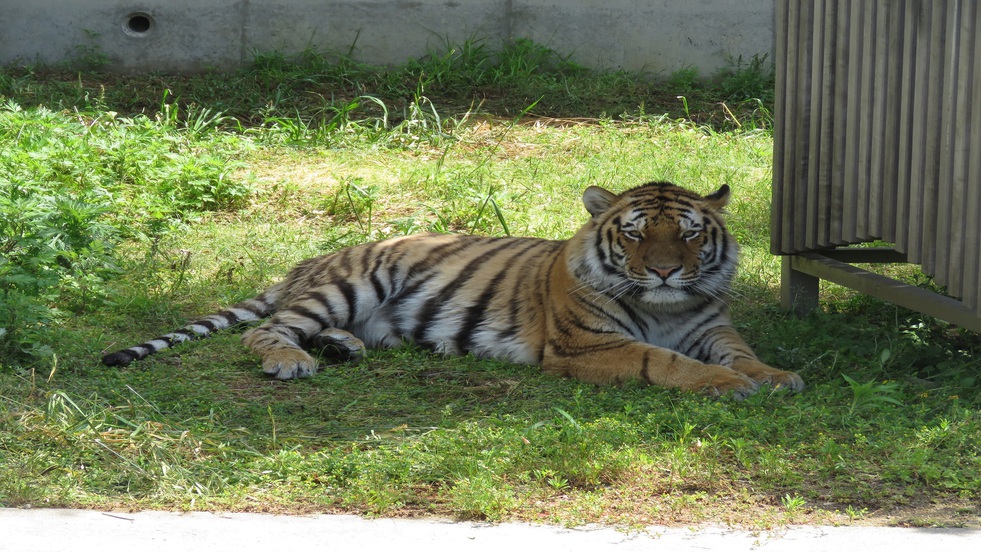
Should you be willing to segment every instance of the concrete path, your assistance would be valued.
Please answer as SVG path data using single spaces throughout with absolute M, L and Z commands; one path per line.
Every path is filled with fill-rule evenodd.
M 521 524 L 462 523 L 439 520 L 391 519 L 367 519 L 347 515 L 287 516 L 234 513 L 108 512 L 56 509 L 0 509 L 0 552 L 31 552 L 64 551 L 77 552 L 230 551 L 239 552 L 283 550 L 298 552 L 309 550 L 369 552 L 375 550 L 433 550 L 515 552 L 534 550 L 567 552 L 611 550 L 622 551 L 722 551 L 807 552 L 814 551 L 909 552 L 981 550 L 981 529 L 916 529 L 864 527 L 793 527 L 767 532 L 755 532 L 718 527 L 698 529 L 653 527 L 643 532 L 623 532 L 601 526 L 571 529 Z

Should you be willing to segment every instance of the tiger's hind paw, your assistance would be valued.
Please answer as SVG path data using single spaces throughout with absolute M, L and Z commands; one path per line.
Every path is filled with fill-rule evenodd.
M 335 328 L 326 328 L 311 338 L 309 344 L 309 350 L 318 354 L 343 358 L 355 362 L 361 360 L 366 352 L 366 348 L 363 341 L 347 331 Z
M 316 373 L 317 361 L 304 351 L 290 348 L 284 348 L 271 351 L 263 355 L 262 367 L 263 372 L 282 380 L 310 377 Z

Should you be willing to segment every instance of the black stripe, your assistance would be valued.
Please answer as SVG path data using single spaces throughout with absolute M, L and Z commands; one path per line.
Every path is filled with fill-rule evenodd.
M 233 326 L 241 321 L 235 313 L 227 310 L 219 312 L 215 315 L 222 318 L 226 320 L 226 327 Z
M 651 360 L 650 358 L 653 352 L 654 351 L 646 351 L 643 356 L 642 361 L 641 376 L 646 382 L 650 384 L 654 384 L 653 378 L 650 373 L 650 366 Z
M 503 339 L 516 335 L 521 325 L 518 320 L 522 310 L 519 301 L 522 296 L 519 290 L 541 272 L 541 266 L 530 266 L 535 270 L 521 278 L 515 278 L 513 286 L 509 291 L 508 316 L 508 329 L 499 333 L 499 337 Z M 558 256 L 555 252 L 563 246 L 560 242 L 551 242 L 552 246 L 543 255 L 553 255 L 544 283 L 546 294 L 549 287 L 548 275 Z M 533 295 L 539 300 L 535 304 L 547 308 L 548 298 L 542 296 L 543 290 L 537 285 Z
M 623 296 L 613 299 L 616 303 L 624 312 L 630 320 L 641 333 L 641 335 L 645 335 L 648 325 L 649 316 L 625 301 Z
M 670 208 L 679 211 L 685 211 L 695 209 L 696 205 L 688 198 L 676 197 L 672 198 L 666 201 L 670 202 Z M 682 207 L 677 207 L 676 205 L 680 205 Z M 664 207 L 668 208 L 668 204 Z
M 208 319 L 204 319 L 190 324 L 192 326 L 196 325 L 205 327 L 209 333 L 216 331 L 218 328 L 217 324 L 215 321 Z
M 446 259 L 479 243 L 486 241 L 486 239 L 480 239 L 476 237 L 469 236 L 467 237 L 461 236 L 457 239 L 440 245 L 435 247 L 416 263 L 407 268 L 406 274 L 407 280 L 411 280 L 423 273 L 432 271 L 437 268 Z
M 321 328 L 331 327 L 330 320 L 308 308 L 297 305 L 287 309 L 291 312 L 315 321 L 320 324 Z M 300 328 L 290 325 L 283 325 L 281 324 L 277 327 L 289 329 L 299 340 L 303 341 L 311 337 L 311 335 L 307 335 L 305 331 Z M 314 334 L 319 333 L 319 329 Z
M 714 242 L 716 249 L 719 253 L 718 259 L 717 261 L 719 265 L 725 265 L 730 261 L 729 256 L 730 235 L 722 228 L 718 228 L 719 238 L 716 242 Z
M 424 289 L 428 279 L 423 277 L 426 273 L 438 272 L 442 261 L 472 246 L 479 241 L 484 241 L 471 236 L 460 236 L 461 239 L 441 244 L 431 250 L 417 262 L 405 269 L 405 284 L 396 296 L 402 304 L 407 300 Z M 390 281 L 397 281 L 397 275 L 402 269 L 401 263 L 395 262 L 390 268 Z M 402 324 L 402 320 L 397 320 L 393 317 L 392 322 L 397 331 L 397 335 L 405 335 Z
M 428 279 L 422 277 L 425 272 L 431 272 L 436 270 L 443 260 L 471 246 L 477 240 L 457 239 L 440 245 L 433 248 L 417 262 L 405 269 L 405 282 L 395 296 L 400 304 L 406 304 L 410 298 L 424 290 Z M 392 309 L 389 321 L 392 327 L 392 333 L 400 337 L 409 337 L 409 332 L 405 327 L 406 317 L 404 313 L 399 315 L 399 309 Z M 392 263 L 389 269 L 390 281 L 394 282 L 398 281 L 398 273 L 403 270 L 401 259 L 409 254 L 407 250 L 399 259 Z M 401 242 L 407 245 L 413 241 Z
M 381 260 L 380 258 L 375 261 L 375 267 L 369 271 L 369 281 L 373 288 L 378 303 L 382 303 L 386 300 L 387 293 L 382 281 L 377 274 L 381 264 Z
M 376 255 L 375 251 L 383 242 L 370 242 L 364 246 L 361 256 L 361 271 L 365 274 L 372 273 L 374 269 L 371 264 L 373 264 L 377 267 L 379 259 Z
M 335 284 L 346 301 L 348 308 L 347 320 L 345 326 L 349 328 L 356 316 L 357 296 L 357 290 L 347 281 L 340 281 Z
M 586 310 L 595 317 L 607 320 L 613 323 L 622 329 L 624 333 L 630 335 L 635 333 L 623 321 L 616 317 L 611 313 L 601 307 L 593 301 L 585 298 L 580 298 L 580 306 Z M 624 309 L 628 317 L 637 325 L 631 310 Z M 622 309 L 624 306 L 618 298 L 617 303 Z M 603 292 L 603 297 L 611 297 Z
M 255 306 L 253 302 L 243 302 L 233 306 L 235 308 L 245 310 L 250 312 L 258 318 L 261 318 L 267 315 L 272 305 L 269 304 L 257 299 L 258 301 L 263 303 L 262 308 Z
M 552 290 L 551 285 L 552 275 L 559 263 L 559 259 L 564 256 L 560 253 L 553 256 L 544 276 L 544 297 L 542 297 L 542 302 L 546 309 L 551 304 Z M 567 247 L 567 242 L 561 246 L 563 247 Z
M 711 332 L 711 328 L 703 331 L 688 346 L 678 348 L 683 349 L 688 352 L 691 357 L 707 362 L 711 356 L 711 351 L 718 338 L 712 338 L 714 334 Z M 700 321 L 693 321 L 694 329 L 689 333 L 689 337 L 699 328 L 711 321 L 718 319 L 722 314 L 720 310 Z M 682 340 L 682 345 L 686 342 Z
M 477 257 L 471 260 L 463 270 L 448 284 L 424 304 L 417 317 L 412 333 L 414 339 L 419 342 L 425 342 L 425 335 L 426 331 L 444 305 L 467 283 L 471 280 L 474 275 L 483 265 L 492 260 L 502 251 L 514 245 L 516 240 L 510 239 L 501 239 L 504 240 L 491 249 L 482 253 Z
M 371 286 L 375 291 L 375 297 L 379 303 L 385 303 L 385 286 L 383 285 L 381 280 L 378 276 L 378 270 L 372 270 L 368 275 L 368 281 L 371 282 Z
M 278 327 L 280 335 L 283 335 L 281 330 L 285 329 L 291 332 L 293 336 L 283 336 L 288 338 L 291 337 L 295 339 L 300 341 L 304 341 L 313 336 L 307 336 L 305 332 L 300 328 L 294 326 L 288 325 L 279 325 Z
M 194 331 L 187 328 L 183 328 L 172 333 L 184 335 L 190 339 L 195 339 L 199 337 L 199 334 L 195 333 Z
M 548 340 L 550 351 L 555 356 L 568 358 L 571 357 L 577 357 L 586 354 L 615 350 L 623 347 L 628 342 L 618 340 L 590 345 L 570 347 L 568 341 L 560 341 L 553 338 Z
M 544 242 L 530 241 L 528 246 L 517 252 L 511 257 L 504 261 L 504 267 L 494 275 L 491 281 L 491 285 L 484 289 L 476 303 L 467 309 L 467 317 L 460 329 L 454 337 L 454 341 L 459 351 L 464 352 L 468 351 L 474 346 L 473 337 L 474 331 L 483 320 L 487 309 L 497 294 L 506 273 L 515 269 L 516 260 L 528 260 L 522 258 L 531 250 L 537 248 Z M 514 296 L 512 296 L 512 320 L 515 320 Z M 511 324 L 511 332 L 517 333 L 517 324 Z
M 148 342 L 131 348 L 129 350 L 136 354 L 136 359 L 142 359 L 158 351 Z
M 110 366 L 125 366 L 134 361 L 135 360 L 139 360 L 141 357 L 129 349 L 124 349 L 104 356 L 102 360 L 103 364 Z
M 506 269 L 497 273 L 491 283 L 481 294 L 475 304 L 468 308 L 466 318 L 460 329 L 453 338 L 457 348 L 461 352 L 468 352 L 474 347 L 474 338 L 473 334 L 478 325 L 483 321 L 485 313 L 493 298 L 497 294 L 499 287 L 500 279 L 506 271 Z
M 555 329 L 559 332 L 567 336 L 572 335 L 577 330 L 583 331 L 589 334 L 595 334 L 618 335 L 623 337 L 623 333 L 590 326 L 585 323 L 581 318 L 572 313 L 568 313 L 564 316 L 554 316 Z
M 614 233 L 610 228 L 605 232 L 597 232 L 594 244 L 594 248 L 598 255 L 601 265 L 605 267 L 612 259 L 612 243 L 614 239 Z M 609 246 L 604 247 L 605 243 Z M 604 242 L 604 234 L 606 238 Z

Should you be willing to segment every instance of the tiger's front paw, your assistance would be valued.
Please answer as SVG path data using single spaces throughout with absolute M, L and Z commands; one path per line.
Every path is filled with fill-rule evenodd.
M 730 396 L 737 400 L 742 400 L 755 393 L 758 388 L 759 384 L 748 376 L 722 366 L 717 366 L 718 370 L 714 371 L 712 375 L 704 381 L 698 387 L 699 391 L 714 397 L 726 396 Z
M 282 380 L 309 377 L 316 373 L 317 361 L 308 354 L 300 349 L 284 348 L 273 350 L 263 355 L 262 366 L 263 372 Z
M 799 392 L 806 388 L 802 378 L 797 373 L 793 372 L 776 369 L 758 361 L 751 361 L 745 360 L 737 363 L 733 366 L 735 370 L 745 374 L 760 384 L 765 384 L 770 385 L 776 389 L 787 390 L 794 392 Z
M 796 372 L 783 371 L 779 371 L 776 373 L 771 375 L 768 381 L 766 382 L 778 389 L 786 389 L 796 393 L 804 390 L 806 385 L 801 377 Z

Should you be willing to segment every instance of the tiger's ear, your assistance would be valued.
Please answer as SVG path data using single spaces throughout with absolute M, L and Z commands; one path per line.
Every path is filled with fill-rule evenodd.
M 721 210 L 728 204 L 731 196 L 731 189 L 729 185 L 723 184 L 718 190 L 706 196 L 705 199 L 711 208 L 715 210 Z
M 608 210 L 619 198 L 617 195 L 602 188 L 595 186 L 590 186 L 583 192 L 583 202 L 588 212 L 594 217 L 598 216 Z

